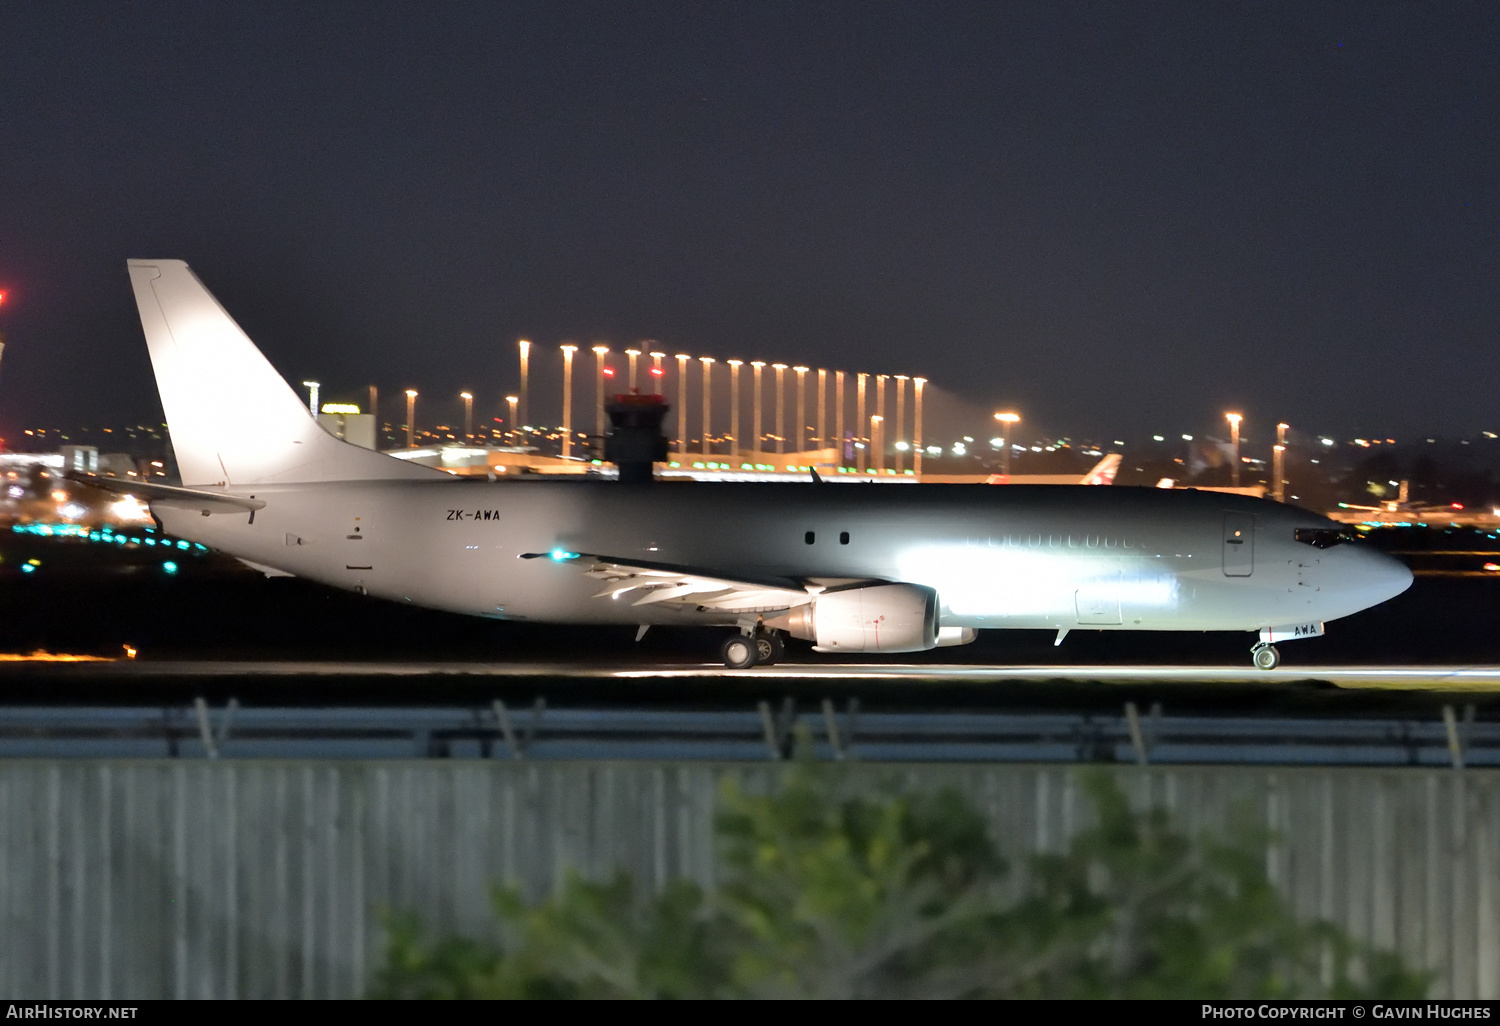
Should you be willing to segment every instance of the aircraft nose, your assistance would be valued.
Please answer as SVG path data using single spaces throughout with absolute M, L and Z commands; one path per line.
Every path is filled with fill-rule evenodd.
M 1375 551 L 1362 551 L 1362 590 L 1368 594 L 1371 605 L 1386 601 L 1406 591 L 1414 581 L 1410 568 L 1396 558 Z

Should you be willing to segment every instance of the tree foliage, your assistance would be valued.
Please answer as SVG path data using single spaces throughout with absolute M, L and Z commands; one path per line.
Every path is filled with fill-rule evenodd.
M 682 880 L 653 895 L 642 893 L 624 872 L 600 883 L 570 874 L 553 898 L 528 905 L 513 888 L 493 892 L 497 929 L 492 939 L 430 938 L 411 914 L 388 917 L 388 955 L 373 992 L 380 997 L 1165 997 L 1170 998 L 1421 997 L 1428 982 L 1393 955 L 1357 943 L 1329 924 L 1299 921 L 1270 883 L 1263 868 L 1266 837 L 1246 829 L 1189 837 L 1159 808 L 1135 810 L 1110 776 L 1090 772 L 1080 781 L 1093 809 L 1093 825 L 1075 835 L 1063 853 L 1032 856 L 1013 880 L 980 814 L 959 793 L 874 795 L 856 788 L 863 778 L 805 761 L 791 768 L 774 794 L 751 794 L 727 779 L 721 790 L 719 877 L 712 894 Z

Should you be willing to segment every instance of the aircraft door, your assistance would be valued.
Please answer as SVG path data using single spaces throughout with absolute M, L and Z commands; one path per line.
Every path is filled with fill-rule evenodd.
M 1253 514 L 1235 513 L 1225 513 L 1223 524 L 1222 562 L 1224 575 L 1232 577 L 1247 577 L 1252 575 L 1254 562 L 1254 534 L 1255 518 Z

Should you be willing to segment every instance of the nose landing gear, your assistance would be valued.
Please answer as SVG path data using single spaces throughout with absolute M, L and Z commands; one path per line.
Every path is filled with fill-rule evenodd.
M 1262 670 L 1274 670 L 1279 664 L 1280 658 L 1278 650 L 1274 646 L 1264 642 L 1259 642 L 1253 646 L 1251 651 L 1253 665 Z

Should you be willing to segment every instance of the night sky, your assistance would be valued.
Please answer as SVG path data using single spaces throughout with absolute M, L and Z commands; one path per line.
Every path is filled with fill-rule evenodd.
M 292 382 L 319 377 L 328 397 L 362 402 L 373 381 L 398 420 L 401 388 L 421 389 L 424 420 L 458 417 L 460 388 L 475 389 L 481 418 L 497 415 L 516 381 L 515 339 L 534 339 L 533 420 L 554 406 L 557 342 L 627 344 L 648 337 L 677 352 L 926 376 L 980 419 L 1003 404 L 1021 410 L 1028 430 L 1108 438 L 1220 428 L 1223 409 L 1242 408 L 1251 439 L 1282 418 L 1305 431 L 1402 435 L 1500 430 L 1500 8 L 1492 3 L 560 3 L 49 3 L 5 4 L 0 72 L 0 327 L 8 341 L 0 373 L 0 433 L 13 445 L 20 426 L 132 423 L 161 417 L 123 262 L 129 257 L 184 258 Z M 580 363 L 580 399 L 590 394 L 592 355 Z

